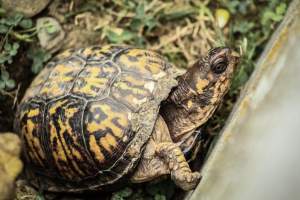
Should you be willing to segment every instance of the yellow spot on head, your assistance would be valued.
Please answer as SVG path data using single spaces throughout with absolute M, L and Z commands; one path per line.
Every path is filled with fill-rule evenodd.
M 206 79 L 201 79 L 197 81 L 196 86 L 197 93 L 202 93 L 204 88 L 209 84 L 209 81 Z
M 192 100 L 189 100 L 187 103 L 187 107 L 190 108 L 194 105 L 193 104 Z

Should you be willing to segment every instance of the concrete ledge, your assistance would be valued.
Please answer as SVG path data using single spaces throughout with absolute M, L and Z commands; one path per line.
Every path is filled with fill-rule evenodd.
M 280 200 L 284 199 L 293 200 L 300 199 L 300 127 L 300 0 L 294 0 L 291 4 L 285 18 L 271 39 L 257 63 L 256 69 L 246 86 L 219 139 L 207 161 L 202 171 L 203 179 L 194 192 L 188 193 L 186 199 L 193 200 L 261 200 Z

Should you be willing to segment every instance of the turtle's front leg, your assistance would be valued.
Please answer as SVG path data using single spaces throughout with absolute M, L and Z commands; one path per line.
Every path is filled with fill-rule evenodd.
M 189 190 L 194 189 L 200 180 L 201 176 L 199 172 L 192 172 L 185 158 L 183 153 L 179 147 L 179 146 L 174 143 L 170 142 L 165 142 L 157 144 L 156 149 L 156 154 L 164 160 L 164 162 L 168 164 L 169 169 L 171 173 L 171 177 L 174 182 L 180 187 L 185 190 Z
M 140 162 L 135 172 L 131 178 L 131 181 L 136 183 L 141 182 L 149 181 L 159 177 L 167 174 L 171 174 L 171 177 L 176 184 L 184 190 L 188 190 L 192 189 L 196 186 L 200 179 L 200 174 L 197 172 L 192 172 L 185 158 L 183 153 L 178 144 L 173 143 L 169 133 L 168 128 L 162 117 L 158 116 L 153 132 L 152 136 L 148 142 Z

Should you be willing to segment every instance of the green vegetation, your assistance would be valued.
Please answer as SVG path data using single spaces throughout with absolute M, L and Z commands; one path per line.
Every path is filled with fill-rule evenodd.
M 35 49 L 31 48 L 27 51 L 22 50 L 21 46 L 26 47 L 28 46 L 27 43 L 37 43 L 36 35 L 38 31 L 34 25 L 34 23 L 32 19 L 25 18 L 22 14 L 17 13 L 13 15 L 6 15 L 6 11 L 0 8 L 0 17 L 1 15 L 0 24 L 0 73 L 0 94 L 8 95 L 16 86 L 16 81 L 10 77 L 14 74 L 10 74 L 8 69 L 10 65 L 12 65 L 15 60 L 18 60 L 18 55 L 22 54 L 26 54 L 28 58 L 33 61 L 32 68 L 32 72 L 38 72 L 42 68 L 44 64 L 50 57 L 49 53 L 40 48 Z
M 155 0 L 134 1 L 126 0 L 98 1 L 94 0 L 86 1 L 55 1 L 55 11 L 49 8 L 37 17 L 28 19 L 19 14 L 8 16 L 6 12 L 0 7 L 0 104 L 10 107 L 18 101 L 26 88 L 19 90 L 18 84 L 29 85 L 21 81 L 16 74 L 18 70 L 23 69 L 30 63 L 28 70 L 33 71 L 27 74 L 27 79 L 32 79 L 33 75 L 37 73 L 51 57 L 51 53 L 39 47 L 39 42 L 37 37 L 36 18 L 50 15 L 58 18 L 68 35 L 68 30 L 79 30 L 93 33 L 93 37 L 81 34 L 76 38 L 85 41 L 84 45 L 89 45 L 113 43 L 123 43 L 156 50 L 168 57 L 170 61 L 180 67 L 189 67 L 201 55 L 213 46 L 222 45 L 227 45 L 242 53 L 242 59 L 233 81 L 232 87 L 223 104 L 205 128 L 208 133 L 215 134 L 219 132 L 232 108 L 242 87 L 248 79 L 255 67 L 255 62 L 274 30 L 285 14 L 289 1 L 285 0 L 256 1 L 252 0 L 241 1 L 237 0 L 201 1 L 192 0 L 188 1 Z M 179 193 L 171 181 L 167 180 L 156 184 L 148 183 L 136 188 L 125 188 L 113 194 L 111 199 L 115 200 L 132 199 L 153 199 L 157 200 L 172 199 L 172 195 Z M 8 122 L 7 129 L 12 128 L 12 119 L 2 121 L 3 113 L 12 111 L 0 106 L 0 123 Z M 29 61 L 23 64 L 17 61 L 24 55 Z M 56 32 L 51 25 L 47 29 L 51 33 Z M 216 21 L 222 21 L 222 25 L 217 25 Z M 5 125 L 1 123 L 0 127 Z M 15 63 L 19 64 L 15 67 Z

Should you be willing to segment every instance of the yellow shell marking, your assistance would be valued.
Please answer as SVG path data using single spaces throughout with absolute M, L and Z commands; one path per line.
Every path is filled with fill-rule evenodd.
M 76 172 L 82 175 L 84 175 L 84 173 L 80 170 L 75 161 L 72 157 L 74 149 L 73 147 L 71 151 L 68 149 L 68 145 L 63 137 L 63 133 L 67 130 L 67 133 L 70 134 L 72 133 L 72 131 L 71 127 L 66 124 L 60 119 L 58 119 L 58 123 L 60 127 L 60 132 L 58 133 L 62 139 L 61 138 L 61 143 L 64 148 L 66 152 L 66 156 L 68 157 L 71 162 L 73 166 L 76 170 Z M 71 171 L 72 170 L 68 171 L 71 172 Z M 71 135 L 70 137 L 72 137 Z
M 141 74 L 146 74 L 151 75 L 159 73 L 161 70 L 161 66 L 163 62 L 160 58 L 157 57 L 158 55 L 150 51 L 143 50 L 139 49 L 129 49 L 127 53 L 123 54 L 119 57 L 120 62 L 125 66 L 122 66 L 126 69 L 137 71 Z M 138 60 L 134 61 L 130 60 L 130 56 L 131 57 Z
M 36 95 L 42 86 L 44 82 L 47 78 L 51 70 L 51 68 L 46 67 L 41 71 L 33 81 L 30 86 L 27 90 L 21 102 L 23 102 L 32 97 Z
M 138 78 L 133 76 L 134 75 L 127 74 L 123 76 L 122 75 L 122 80 L 126 81 L 127 82 L 131 83 L 138 86 L 142 86 L 146 83 L 145 82 L 144 80 L 139 78 L 138 80 Z
M 96 139 L 94 135 L 91 135 L 89 138 L 89 145 L 92 152 L 94 152 L 96 159 L 100 162 L 104 162 L 105 160 L 105 158 L 103 154 L 100 149 L 99 145 L 97 144 Z
M 86 58 L 87 57 L 93 54 L 95 52 L 91 49 L 93 48 L 85 48 L 83 52 L 82 51 L 82 56 L 83 54 Z
M 105 137 L 107 141 L 110 146 L 115 147 L 117 146 L 117 142 L 115 138 L 110 134 L 107 134 Z
M 75 85 L 72 91 L 74 93 L 84 94 L 85 95 L 94 97 L 98 95 L 99 95 L 99 91 L 104 90 L 107 86 L 107 84 L 109 80 L 106 76 L 105 78 L 105 72 L 107 71 L 111 73 L 114 71 L 112 70 L 116 71 L 117 70 L 112 67 L 90 66 L 89 66 L 85 68 L 85 72 L 88 74 L 85 76 L 78 76 L 82 78 L 77 80 L 81 82 L 81 79 L 85 82 L 82 88 L 79 84 L 75 84 Z
M 113 148 L 111 147 L 116 147 L 117 143 L 114 137 L 108 133 L 105 136 L 100 138 L 100 143 L 105 149 L 107 151 L 110 153 L 112 153 Z
M 57 59 L 62 60 L 66 58 L 71 56 L 72 55 L 72 51 L 71 50 L 67 50 L 61 53 L 56 56 Z
M 131 92 L 132 93 L 134 94 L 132 95 L 141 95 L 145 96 L 146 94 L 148 97 L 149 93 L 147 90 L 146 90 L 132 86 L 130 86 L 127 84 L 123 82 L 119 82 L 115 84 L 115 86 L 123 90 L 127 90 Z
M 61 164 L 57 161 L 61 160 L 67 163 L 67 159 L 68 157 L 71 162 L 72 166 L 75 168 L 76 172 L 72 171 L 73 170 L 68 170 L 63 174 L 70 178 L 76 176 L 76 174 L 84 175 L 73 156 L 77 158 L 78 160 L 82 160 L 82 157 L 79 151 L 74 148 L 72 144 L 67 144 L 63 134 L 69 134 L 70 138 L 74 138 L 73 132 L 74 131 L 71 126 L 69 120 L 73 117 L 76 112 L 78 112 L 78 108 L 69 108 L 66 106 L 64 107 L 65 103 L 67 103 L 67 99 L 64 100 L 58 101 L 50 107 L 49 112 L 50 116 L 56 114 L 58 108 L 60 108 L 64 109 L 65 116 L 63 119 L 60 115 L 59 118 L 55 119 L 58 124 L 59 128 L 60 129 L 57 129 L 54 124 L 52 120 L 50 123 L 50 138 L 52 145 L 54 142 L 54 138 L 56 138 L 57 142 L 57 152 L 53 150 L 53 156 L 55 160 L 56 164 L 59 169 L 63 169 L 64 167 L 65 166 L 60 166 Z M 76 144 L 76 140 L 74 139 L 74 144 L 78 145 L 80 144 Z
M 62 145 L 59 141 L 58 139 L 58 135 L 56 131 L 56 129 L 53 123 L 54 122 L 50 122 L 50 139 L 52 144 L 54 144 L 54 141 L 56 138 L 57 142 L 57 151 L 53 151 L 54 160 L 56 161 L 57 166 L 59 166 L 58 159 L 62 160 L 63 161 L 67 161 L 65 154 L 64 154 Z
M 32 160 L 36 161 L 42 166 L 44 166 L 43 162 L 40 158 L 40 157 L 45 158 L 45 156 L 43 152 L 42 151 L 41 144 L 40 144 L 38 139 L 33 136 L 33 133 L 34 129 L 37 129 L 36 124 L 35 124 L 29 119 L 28 118 L 26 125 L 22 128 L 22 132 L 26 139 L 28 143 L 30 150 L 29 148 L 29 152 L 31 152 Z M 26 130 L 26 126 L 27 128 L 27 133 Z M 38 150 L 38 152 L 35 151 Z
M 57 109 L 58 108 L 62 106 L 62 105 L 66 103 L 67 100 L 63 100 L 61 101 L 57 101 L 55 105 L 51 105 L 53 106 L 49 109 L 49 114 L 52 115 L 56 113 Z
M 71 158 L 71 155 L 76 157 L 78 160 L 82 160 L 82 157 L 80 153 L 77 149 L 75 149 L 73 145 L 68 145 L 67 143 L 68 147 L 72 150 L 69 151 L 70 154 L 68 154 L 71 160 L 73 165 L 77 171 L 78 172 L 82 175 L 84 175 L 84 174 L 80 169 L 74 159 Z M 69 108 L 65 110 L 65 114 L 66 118 L 67 119 L 69 120 L 72 116 L 73 117 L 76 112 L 78 112 L 78 108 Z M 67 130 L 67 133 L 70 134 L 70 137 L 74 137 L 73 135 L 73 131 L 74 131 L 70 125 L 70 122 L 68 121 L 67 122 L 62 125 L 65 126 Z M 79 144 L 75 142 L 77 141 L 75 140 L 73 140 L 75 145 L 79 146 Z M 60 132 L 63 133 L 63 131 Z M 65 140 L 64 141 L 65 143 Z
M 38 116 L 40 112 L 39 113 L 39 108 L 34 108 L 36 109 L 29 110 L 28 115 L 26 115 L 30 118 L 33 117 Z
M 154 90 L 155 86 L 155 82 L 141 79 L 130 74 L 125 74 L 121 76 L 121 80 L 120 81 L 115 83 L 112 91 L 112 95 L 117 99 L 120 101 L 124 102 L 131 107 L 138 108 L 141 104 L 145 102 L 147 98 L 151 95 Z
M 99 124 L 93 121 L 93 122 L 88 123 L 87 126 L 87 131 L 92 134 L 94 132 L 98 131 L 99 129 Z
M 91 108 L 91 112 L 94 113 L 93 109 L 99 108 L 107 117 L 98 124 L 99 123 L 93 122 L 89 123 L 88 126 L 87 130 L 91 133 L 97 131 L 105 130 L 105 128 L 110 128 L 115 136 L 119 138 L 123 137 L 123 130 L 115 124 L 113 123 L 113 119 L 117 119 L 118 123 L 123 127 L 127 127 L 129 123 L 126 113 L 118 112 L 111 110 L 111 108 L 109 105 L 103 104 L 98 104 L 94 103 L 96 104 L 92 104 Z
M 60 141 L 58 135 L 61 133 L 58 133 L 56 128 L 52 120 L 50 122 L 50 138 L 51 144 L 54 144 L 54 140 L 56 140 L 56 151 L 52 151 L 54 159 L 55 162 L 57 167 L 62 171 L 64 168 L 64 166 L 61 166 L 60 162 L 58 161 L 60 160 L 66 163 L 67 163 L 67 158 L 65 154 L 63 149 L 63 145 Z M 61 101 L 56 102 L 56 104 L 52 105 L 52 106 L 49 110 L 49 112 L 50 116 L 55 114 L 57 109 L 58 108 L 62 106 L 68 100 L 65 100 Z M 60 128 L 65 128 L 60 124 L 62 124 L 61 119 L 57 119 L 60 126 Z M 66 175 L 69 179 L 70 178 L 73 176 L 67 173 L 62 175 Z M 70 171 L 69 169 L 68 171 Z
M 78 73 L 81 68 L 82 67 L 77 65 L 73 66 L 74 65 L 69 66 L 69 65 L 65 63 L 66 64 L 60 64 L 55 67 L 51 73 L 51 74 L 48 81 L 47 80 L 48 85 L 46 85 L 42 88 L 40 92 L 42 96 L 46 96 L 49 98 L 51 98 L 65 94 L 67 90 L 69 90 L 72 85 L 72 81 L 74 78 L 76 73 Z M 71 73 L 75 75 L 72 76 L 66 76 L 67 73 Z

